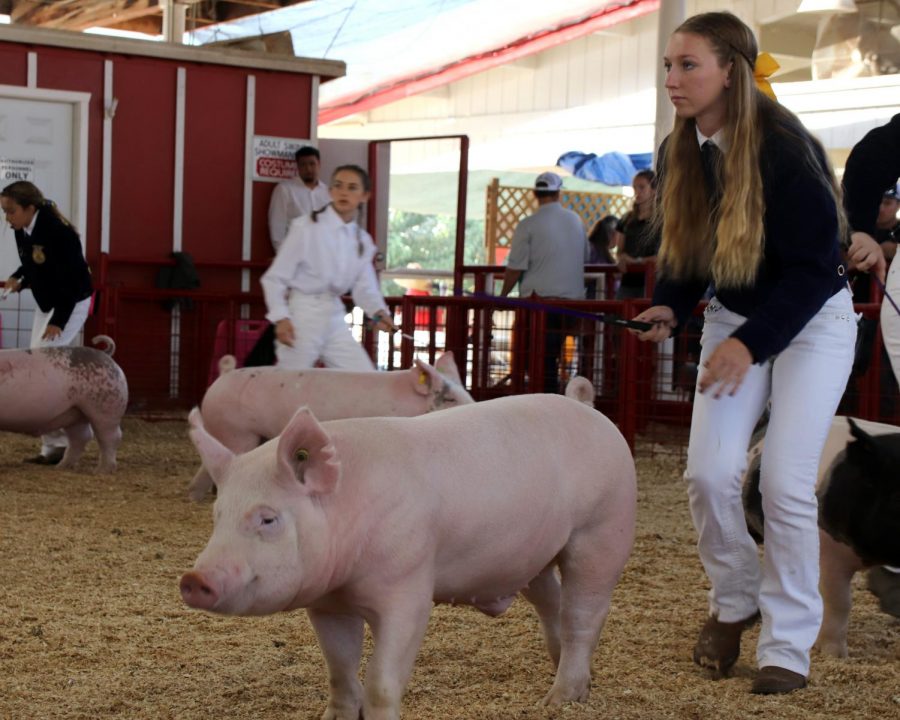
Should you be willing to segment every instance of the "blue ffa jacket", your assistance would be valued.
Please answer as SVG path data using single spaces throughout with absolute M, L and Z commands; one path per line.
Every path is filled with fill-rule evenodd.
M 43 312 L 52 314 L 49 323 L 60 328 L 65 327 L 76 304 L 90 296 L 93 290 L 90 271 L 83 254 L 80 239 L 74 228 L 59 219 L 48 206 L 38 210 L 32 234 L 28 237 L 24 230 L 15 230 L 15 237 L 21 265 L 11 276 L 22 280 L 22 288 L 30 288 L 38 305 Z
M 729 310 L 747 318 L 746 322 L 731 334 L 749 349 L 755 363 L 763 362 L 785 349 L 828 299 L 847 285 L 839 241 L 837 210 L 833 197 L 814 170 L 807 166 L 796 140 L 770 131 L 763 140 L 760 157 L 765 206 L 764 231 L 765 235 L 764 252 L 754 286 L 738 288 L 715 287 L 715 296 Z M 680 326 L 684 323 L 709 286 L 709 279 L 674 280 L 662 277 L 655 288 L 652 305 L 665 305 L 672 308 Z M 827 171 L 827 162 L 820 156 L 823 173 Z M 707 187 L 712 194 L 716 188 Z

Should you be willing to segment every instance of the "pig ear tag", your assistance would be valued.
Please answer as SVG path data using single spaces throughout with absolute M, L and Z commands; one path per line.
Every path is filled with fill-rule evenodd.
M 418 382 L 421 386 L 422 385 L 426 384 L 427 379 L 427 375 L 423 370 L 419 375 Z
M 308 460 L 310 456 L 310 454 L 308 450 L 304 448 L 298 448 L 294 454 L 295 460 L 299 462 L 304 462 Z

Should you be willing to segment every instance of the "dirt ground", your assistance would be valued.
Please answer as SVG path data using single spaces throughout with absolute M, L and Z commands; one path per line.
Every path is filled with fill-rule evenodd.
M 319 718 L 325 706 L 327 686 L 324 664 L 304 612 L 261 618 L 220 618 L 187 609 L 180 600 L 178 580 L 205 544 L 211 528 L 210 504 L 190 504 L 184 490 L 198 463 L 183 423 L 127 420 L 117 475 L 107 477 L 20 464 L 38 446 L 33 438 L 0 433 L 0 719 L 193 718 Z M 849 659 L 836 660 L 814 655 L 809 688 L 783 697 L 756 697 L 748 692 L 754 672 L 755 630 L 748 633 L 734 677 L 714 682 L 690 661 L 692 644 L 705 615 L 706 582 L 697 557 L 677 458 L 639 459 L 639 506 L 637 539 L 595 656 L 592 693 L 588 703 L 547 710 L 537 705 L 552 683 L 552 668 L 544 652 L 536 617 L 520 599 L 505 616 L 494 620 L 467 608 L 436 607 L 404 701 L 404 717 L 433 720 L 513 718 L 522 719 L 721 719 L 900 718 L 900 622 L 880 613 L 861 576 L 854 582 Z M 97 459 L 93 442 L 81 465 L 87 472 Z

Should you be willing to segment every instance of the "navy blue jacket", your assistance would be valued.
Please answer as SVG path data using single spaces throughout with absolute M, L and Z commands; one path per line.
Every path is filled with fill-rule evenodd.
M 76 303 L 90 297 L 92 290 L 90 271 L 84 257 L 80 240 L 74 228 L 60 220 L 49 207 L 39 209 L 31 237 L 26 237 L 24 230 L 15 230 L 15 237 L 21 265 L 11 276 L 22 280 L 22 288 L 30 288 L 38 305 L 43 312 L 52 314 L 49 323 L 62 329 L 68 321 Z
M 716 298 L 728 309 L 747 318 L 746 322 L 731 335 L 746 345 L 756 363 L 761 363 L 785 349 L 827 300 L 847 284 L 839 243 L 837 209 L 832 195 L 805 161 L 795 141 L 781 134 L 767 132 L 762 144 L 760 158 L 765 205 L 764 230 L 765 236 L 764 253 L 754 285 L 741 288 L 714 287 Z M 652 304 L 672 307 L 680 326 L 684 323 L 709 286 L 709 279 L 674 280 L 661 277 L 655 288 Z M 825 158 L 819 157 L 824 173 L 827 167 Z

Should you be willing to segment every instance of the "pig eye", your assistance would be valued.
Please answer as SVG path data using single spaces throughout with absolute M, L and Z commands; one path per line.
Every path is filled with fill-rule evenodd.
M 299 462 L 304 462 L 308 460 L 310 455 L 308 450 L 304 448 L 300 448 L 295 451 L 295 459 Z
M 277 516 L 265 516 L 261 518 L 261 524 L 266 526 L 271 525 L 277 523 Z

